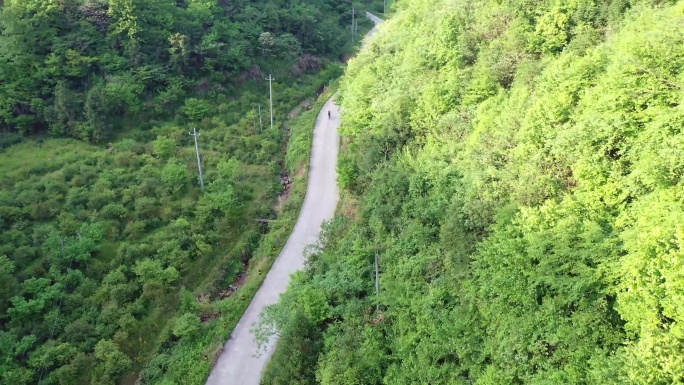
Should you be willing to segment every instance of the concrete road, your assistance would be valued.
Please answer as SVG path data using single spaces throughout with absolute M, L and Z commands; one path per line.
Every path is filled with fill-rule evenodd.
M 333 218 L 339 197 L 339 193 L 336 181 L 337 176 L 336 169 L 339 145 L 339 136 L 337 132 L 340 122 L 340 109 L 330 98 L 325 104 L 318 117 L 315 125 L 307 191 L 298 220 L 287 242 L 246 311 L 232 333 L 216 363 L 207 381 L 207 385 L 259 385 L 262 372 L 272 354 L 276 341 L 273 337 L 265 351 L 259 352 L 254 336 L 249 331 L 258 320 L 260 314 L 266 306 L 276 303 L 289 284 L 291 274 L 303 268 L 305 260 L 303 254 L 305 246 L 317 242 L 322 223 Z M 378 25 L 382 20 L 372 15 L 366 15 Z M 332 113 L 328 119 L 328 111 Z M 374 28 L 369 35 L 375 32 Z
M 375 34 L 378 30 L 378 26 L 382 23 L 382 19 L 373 14 L 369 12 L 366 12 L 366 17 L 370 19 L 375 25 L 375 26 L 372 30 L 368 32 L 365 39 L 362 43 L 362 47 L 366 45 L 369 37 Z

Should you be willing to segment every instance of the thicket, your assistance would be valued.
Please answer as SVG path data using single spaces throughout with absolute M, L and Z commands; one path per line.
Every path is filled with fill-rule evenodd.
M 266 73 L 277 71 L 284 77 L 320 70 L 324 57 L 337 58 L 347 49 L 350 41 L 351 3 L 326 0 L 269 1 L 167 0 L 79 0 L 34 2 L 7 0 L 0 11 L 0 56 L 5 64 L 0 70 L 0 128 L 6 131 L 32 133 L 45 131 L 101 142 L 119 129 L 152 119 L 174 117 L 178 107 L 183 106 L 186 118 L 204 114 L 200 104 L 184 104 L 188 92 L 206 99 L 226 98 L 243 90 L 245 80 L 262 80 Z
M 272 308 L 264 322 L 277 324 L 282 338 L 263 380 L 263 384 L 670 384 L 684 382 L 683 244 L 684 108 L 684 2 L 648 0 L 500 1 L 397 1 L 396 14 L 382 26 L 384 31 L 350 64 L 342 84 L 344 150 L 339 163 L 339 182 L 351 195 L 344 204 L 345 212 L 329 224 L 321 241 L 324 250 L 311 256 L 306 270 L 298 275 L 279 305 Z M 376 298 L 373 267 L 376 249 L 380 260 L 380 293 Z
M 287 126 L 287 115 L 302 101 L 313 97 L 342 72 L 335 61 L 350 49 L 351 3 L 326 1 L 109 0 L 26 1 L 8 0 L 0 10 L 0 108 L 0 384 L 203 384 L 221 346 L 244 310 L 292 227 L 305 183 L 300 182 L 279 210 L 275 203 L 284 186 L 279 178 L 282 172 L 302 169 L 309 151 L 302 148 L 312 127 L 297 120 Z M 207 189 L 200 191 L 193 138 L 187 132 L 198 129 Z M 262 78 L 273 73 L 276 129 L 269 130 L 268 83 Z M 257 224 L 253 218 L 280 218 L 268 228 Z M 284 148 L 290 134 L 298 141 L 287 158 Z M 260 128 L 257 104 L 261 104 L 264 128 Z

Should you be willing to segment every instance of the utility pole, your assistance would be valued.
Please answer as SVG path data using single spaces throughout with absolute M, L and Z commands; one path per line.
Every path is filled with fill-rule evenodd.
M 355 9 L 353 6 L 352 11 L 352 29 L 351 27 L 352 35 L 352 44 L 354 44 L 355 38 Z
M 263 126 L 262 117 L 261 113 L 260 104 L 258 105 L 259 117 L 260 129 L 260 133 L 264 132 L 263 131 Z
M 195 144 L 197 156 L 198 166 L 200 178 L 201 188 L 203 191 L 204 187 L 203 175 L 202 171 L 200 155 L 198 142 L 199 132 L 198 134 L 196 128 L 197 127 L 193 128 L 193 133 L 189 133 L 190 135 L 194 137 Z
M 386 12 L 386 0 L 383 0 L 383 14 L 387 13 Z
M 379 260 L 377 244 L 375 246 L 375 263 L 374 261 L 375 269 L 375 279 L 376 299 L 377 303 L 376 304 L 376 312 L 380 312 L 379 291 Z
M 272 76 L 273 75 L 269 74 L 269 78 L 265 79 L 269 81 L 270 104 L 270 116 L 271 122 L 270 120 L 271 125 L 271 129 L 273 129 L 273 100 L 272 85 L 272 81 L 275 80 Z
M 252 116 L 254 116 L 253 121 L 253 125 L 255 132 L 256 130 L 256 109 L 255 109 L 253 105 L 252 112 L 254 112 L 255 114 Z

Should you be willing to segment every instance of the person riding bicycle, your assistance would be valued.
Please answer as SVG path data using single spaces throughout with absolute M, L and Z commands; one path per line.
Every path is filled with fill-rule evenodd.
M 328 114 L 329 120 L 331 117 L 331 112 L 332 111 L 328 110 Z

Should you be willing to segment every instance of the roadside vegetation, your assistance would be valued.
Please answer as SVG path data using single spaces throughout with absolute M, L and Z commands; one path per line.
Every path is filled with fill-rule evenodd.
M 684 154 L 682 97 L 684 93 L 684 2 L 648 0 L 578 1 L 398 1 L 381 35 L 349 65 L 341 85 L 344 145 L 339 164 L 339 180 L 347 201 L 321 237 L 323 249 L 310 257 L 306 271 L 299 273 L 279 305 L 271 308 L 264 327 L 276 324 L 281 340 L 264 377 L 263 384 L 670 384 L 682 382 L 684 262 L 682 240 Z M 379 256 L 379 296 L 375 291 L 375 253 Z
M 311 131 L 309 108 L 320 94 L 331 94 L 330 83 L 341 74 L 340 60 L 351 50 L 351 3 L 307 0 L 289 4 L 267 1 L 226 3 L 210 0 L 181 2 L 160 0 L 30 2 L 7 0 L 0 10 L 0 55 L 6 63 L 0 70 L 0 384 L 203 384 L 214 360 L 290 233 L 303 199 Z M 206 189 L 200 190 L 194 141 L 188 133 L 197 127 Z M 270 129 L 268 83 L 264 78 L 273 75 L 275 129 Z M 267 225 L 254 220 L 258 218 L 274 220 Z

